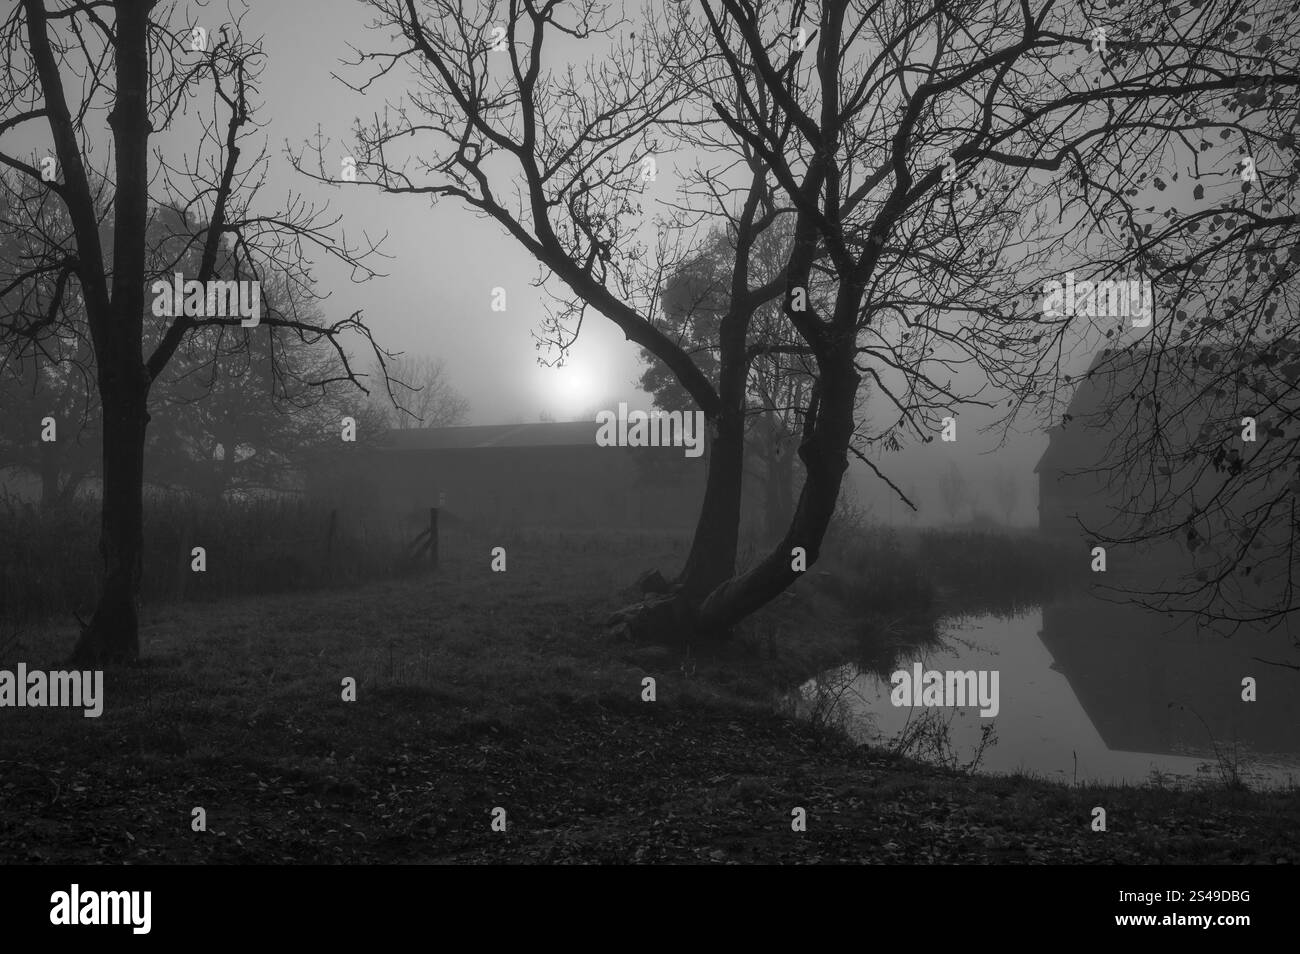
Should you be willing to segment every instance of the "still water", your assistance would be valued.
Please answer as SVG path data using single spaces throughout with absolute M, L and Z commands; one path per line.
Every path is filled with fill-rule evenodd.
M 1287 633 L 1238 632 L 1230 638 L 1144 609 L 1081 599 L 1045 605 L 1017 617 L 982 616 L 945 618 L 940 627 L 945 636 L 938 648 L 902 652 L 891 669 L 910 672 L 917 661 L 928 670 L 998 670 L 1000 705 L 994 718 L 982 718 L 977 707 L 914 709 L 892 706 L 890 681 L 846 665 L 804 685 L 801 709 L 817 698 L 838 700 L 844 723 L 859 740 L 889 745 L 927 719 L 931 730 L 914 742 L 913 754 L 966 767 L 979 749 L 983 728 L 991 723 L 997 742 L 985 746 L 975 769 L 989 773 L 1026 772 L 1064 782 L 1147 782 L 1160 775 L 1166 784 L 1191 784 L 1198 780 L 1221 781 L 1231 765 L 1252 788 L 1300 785 L 1300 672 L 1262 663 L 1252 657 L 1292 663 L 1299 661 Z M 1242 679 L 1255 678 L 1257 702 L 1242 701 Z M 946 730 L 932 731 L 937 720 L 947 724 Z

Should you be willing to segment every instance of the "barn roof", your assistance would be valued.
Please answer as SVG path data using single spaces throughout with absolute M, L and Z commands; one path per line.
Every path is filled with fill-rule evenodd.
M 1122 392 L 1121 386 L 1126 383 L 1132 385 L 1134 378 L 1141 374 L 1134 360 L 1117 360 L 1117 354 L 1109 349 L 1103 349 L 1094 356 L 1087 371 L 1079 380 L 1062 423 L 1048 427 L 1049 443 L 1034 468 L 1034 473 L 1052 472 L 1095 463 L 1106 442 L 1101 423 L 1095 417 L 1104 407 L 1106 400 Z
M 543 422 L 497 425 L 473 425 L 429 428 L 411 428 L 390 430 L 385 439 L 386 449 L 396 451 L 445 450 L 494 447 L 505 448 L 559 447 L 568 446 L 595 446 L 598 424 L 595 420 L 568 422 Z

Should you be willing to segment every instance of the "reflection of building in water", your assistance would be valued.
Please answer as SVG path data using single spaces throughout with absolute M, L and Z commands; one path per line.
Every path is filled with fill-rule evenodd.
M 389 432 L 375 448 L 357 445 L 341 450 L 328 476 L 319 476 L 311 492 L 326 496 L 343 496 L 372 505 L 405 511 L 441 506 L 448 515 L 484 526 L 540 526 L 570 528 L 692 528 L 702 503 L 706 466 L 705 457 L 686 458 L 682 447 L 601 447 L 596 444 L 597 425 L 594 421 L 399 429 Z
M 1199 634 L 1189 625 L 1173 629 L 1176 621 L 1135 607 L 1090 601 L 1044 605 L 1040 638 L 1109 749 L 1130 752 L 1175 754 L 1206 753 L 1213 750 L 1211 739 L 1230 750 L 1234 742 L 1250 753 L 1300 753 L 1300 672 L 1256 662 L 1254 656 L 1293 663 L 1300 662 L 1285 632 L 1262 634 L 1241 632 L 1230 638 L 1206 631 Z M 1242 678 L 1255 677 L 1258 702 L 1242 702 Z

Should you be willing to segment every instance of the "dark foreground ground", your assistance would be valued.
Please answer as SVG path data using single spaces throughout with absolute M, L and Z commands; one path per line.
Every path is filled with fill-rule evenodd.
M 630 551 L 593 557 L 578 547 L 521 543 L 510 550 L 508 573 L 489 573 L 489 558 L 445 562 L 439 575 L 334 592 L 157 607 L 147 611 L 141 667 L 107 672 L 103 717 L 87 720 L 77 711 L 0 709 L 0 863 L 577 862 L 1075 862 L 1236 863 L 1300 862 L 1300 793 L 1071 787 L 1023 777 L 968 777 L 854 745 L 838 732 L 777 715 L 772 700 L 792 680 L 849 657 L 856 626 L 807 588 L 760 616 L 726 652 L 670 651 L 617 642 L 598 624 L 620 603 L 616 591 L 647 563 Z M 51 667 L 71 645 L 72 631 L 26 634 L 1 663 Z M 1092 808 L 1107 808 L 1108 832 L 1090 830 Z M 343 677 L 357 679 L 357 702 L 341 701 Z M 642 702 L 642 678 L 657 679 L 657 702 Z M 794 807 L 807 809 L 807 832 L 790 830 Z M 192 808 L 206 810 L 207 832 L 191 831 Z M 490 829 L 495 807 L 506 809 L 507 832 Z M 665 547 L 664 568 L 680 558 Z

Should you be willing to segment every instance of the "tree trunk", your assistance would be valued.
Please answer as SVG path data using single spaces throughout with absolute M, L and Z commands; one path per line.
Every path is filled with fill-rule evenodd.
M 84 629 L 72 654 L 75 662 L 129 662 L 139 658 L 138 611 L 143 555 L 143 468 L 150 376 L 141 356 L 145 291 L 145 236 L 148 218 L 149 98 L 150 83 L 149 32 L 151 3 L 117 3 L 115 67 L 116 91 L 108 122 L 113 134 L 115 172 L 112 292 L 88 302 L 103 417 L 103 491 L 100 550 L 104 570 L 99 601 L 90 624 Z M 83 252 L 88 241 L 78 236 L 78 246 Z
M 122 393 L 102 389 L 104 413 L 103 488 L 100 547 L 103 570 L 99 602 L 89 625 L 84 630 L 73 651 L 73 663 L 134 662 L 138 657 L 138 604 L 142 574 L 144 445 L 148 418 L 144 388 L 122 388 Z
M 805 467 L 805 480 L 791 523 L 778 545 L 755 568 L 738 577 L 734 576 L 736 534 L 738 526 L 740 477 L 743 454 L 743 416 L 739 417 L 734 447 L 719 439 L 724 453 L 717 462 L 711 459 L 709 489 L 717 495 L 711 498 L 708 492 L 691 557 L 698 558 L 696 582 L 727 565 L 733 572 L 724 577 L 702 598 L 686 588 L 623 608 L 611 616 L 609 623 L 635 641 L 668 643 L 727 637 L 734 625 L 782 593 L 800 574 L 792 568 L 794 547 L 804 548 L 808 568 L 816 562 L 824 536 L 832 519 L 844 473 L 848 468 L 848 448 L 855 430 L 854 414 L 860 377 L 853 364 L 853 352 L 844 348 L 844 354 L 829 355 L 823 363 L 812 431 L 805 434 L 798 451 Z M 719 499 L 721 514 L 709 514 L 710 499 Z M 716 531 L 713 538 L 703 537 L 705 529 Z M 724 552 L 722 541 L 728 540 L 731 550 Z
M 792 568 L 792 548 L 804 547 L 809 568 L 814 564 L 835 509 L 843 474 L 848 468 L 847 449 L 854 433 L 854 411 L 860 378 L 853 365 L 853 352 L 848 352 L 822 364 L 820 401 L 812 433 L 802 441 L 799 452 L 807 473 L 792 522 L 780 543 L 762 562 L 742 576 L 725 581 L 705 598 L 695 617 L 698 632 L 718 638 L 729 634 L 730 628 L 784 591 L 800 573 Z
M 739 535 L 744 448 L 744 423 L 742 414 L 724 413 L 718 424 L 718 433 L 710 445 L 705 493 L 690 552 L 678 580 L 687 599 L 698 601 L 734 574 Z
M 720 406 L 716 420 L 717 431 L 710 450 L 705 495 L 690 554 L 677 581 L 682 587 L 681 594 L 693 605 L 734 574 L 739 540 L 745 453 L 746 391 L 749 363 L 746 353 L 748 329 L 751 313 L 742 309 L 729 312 L 720 322 L 718 396 Z M 738 288 L 733 288 L 733 305 L 737 296 Z

